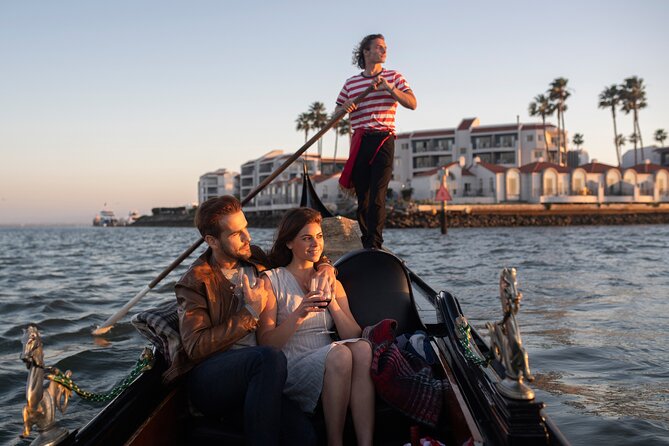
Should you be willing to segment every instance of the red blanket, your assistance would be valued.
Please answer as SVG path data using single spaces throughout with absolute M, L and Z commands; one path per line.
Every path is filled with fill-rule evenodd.
M 421 357 L 399 348 L 395 341 L 395 330 L 398 322 L 390 319 L 385 319 L 374 326 L 365 328 L 363 336 L 373 344 L 373 356 L 371 368 L 371 375 L 377 394 L 390 405 L 417 421 L 433 427 L 437 425 L 443 406 L 443 394 L 448 382 L 433 378 L 432 369 Z

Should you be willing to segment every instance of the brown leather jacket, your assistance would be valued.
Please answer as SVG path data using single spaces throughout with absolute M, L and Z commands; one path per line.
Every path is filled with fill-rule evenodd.
M 237 299 L 234 295 L 234 286 L 213 263 L 211 248 L 206 250 L 190 267 L 174 287 L 178 304 L 179 323 L 182 345 L 176 354 L 171 365 L 163 375 L 164 381 L 168 383 L 186 373 L 194 366 L 211 355 L 228 349 L 237 341 L 256 329 L 258 320 L 245 306 L 238 310 Z M 248 263 L 254 266 L 258 273 L 266 269 L 270 262 L 264 252 L 258 246 L 251 246 L 252 255 Z

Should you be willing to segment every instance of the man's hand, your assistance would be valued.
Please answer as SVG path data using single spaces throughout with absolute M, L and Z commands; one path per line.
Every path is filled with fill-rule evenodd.
M 266 287 L 265 281 L 261 278 L 257 278 L 255 286 L 251 286 L 248 276 L 244 273 L 243 278 L 243 286 L 244 298 L 247 303 L 256 310 L 258 316 L 265 309 L 269 297 L 269 293 Z
M 319 265 L 318 264 L 318 268 L 314 275 L 314 279 L 316 280 L 316 290 L 320 290 L 327 294 L 331 296 L 335 295 L 336 276 L 335 274 L 336 270 L 333 266 L 328 263 L 323 263 Z
M 353 111 L 357 109 L 357 105 L 352 101 L 354 100 L 349 100 L 345 102 L 340 106 L 340 107 L 344 109 L 347 113 L 351 113 Z
M 381 90 L 385 90 L 391 93 L 395 90 L 395 86 L 388 83 L 386 79 L 382 76 L 378 76 L 376 82 L 377 82 L 376 86 L 377 85 L 376 89 Z

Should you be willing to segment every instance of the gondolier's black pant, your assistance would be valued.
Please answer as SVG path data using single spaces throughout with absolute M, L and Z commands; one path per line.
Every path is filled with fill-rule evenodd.
M 311 422 L 296 404 L 282 394 L 287 374 L 285 355 L 275 347 L 259 346 L 224 351 L 209 357 L 189 372 L 188 379 L 189 397 L 196 408 L 209 417 L 226 420 L 243 424 L 247 443 L 251 445 L 288 445 L 301 444 L 315 445 L 317 441 L 315 431 Z
M 364 248 L 381 248 L 383 241 L 382 233 L 386 216 L 385 204 L 388 185 L 392 177 L 394 154 L 394 145 L 395 137 L 385 132 L 371 132 L 363 135 L 358 154 L 352 172 L 352 178 L 358 202 L 357 218 L 362 234 L 361 240 Z M 379 146 L 385 137 L 388 138 L 379 149 Z

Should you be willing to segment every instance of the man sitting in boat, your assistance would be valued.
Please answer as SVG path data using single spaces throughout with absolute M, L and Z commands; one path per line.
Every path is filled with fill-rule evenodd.
M 259 247 L 252 246 L 246 220 L 239 201 L 230 195 L 207 200 L 197 210 L 195 223 L 209 249 L 195 261 L 175 286 L 178 308 L 180 333 L 184 351 L 177 355 L 164 377 L 169 380 L 186 373 L 188 392 L 193 405 L 207 417 L 238 419 L 242 414 L 245 434 L 250 445 L 316 444 L 316 436 L 310 421 L 294 402 L 282 395 L 286 377 L 286 357 L 276 347 L 256 345 L 255 333 L 260 315 L 266 307 L 269 292 L 263 280 L 256 280 L 258 274 L 269 266 L 268 258 Z M 321 288 L 330 287 L 335 283 L 334 268 L 324 266 L 315 274 Z
M 287 357 L 288 369 L 285 392 L 290 398 L 299 404 L 302 411 L 313 413 L 321 397 L 328 445 L 343 445 L 343 434 L 347 411 L 350 406 L 358 446 L 372 446 L 374 426 L 374 386 L 370 376 L 372 354 L 370 342 L 360 338 L 361 328 L 352 315 L 343 285 L 337 280 L 334 294 L 326 293 L 312 285 L 315 277 L 314 263 L 320 259 L 324 245 L 320 212 L 307 208 L 299 208 L 288 212 L 281 222 L 270 255 L 271 263 L 280 267 L 263 272 L 263 278 L 270 293 L 267 304 L 261 315 L 257 334 L 259 344 L 281 348 Z M 343 341 L 332 342 L 330 328 L 334 325 Z

